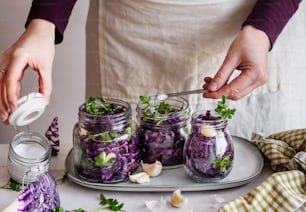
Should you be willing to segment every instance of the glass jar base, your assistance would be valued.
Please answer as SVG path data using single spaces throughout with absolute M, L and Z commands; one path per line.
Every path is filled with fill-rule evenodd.
M 212 183 L 219 182 L 226 178 L 228 176 L 229 172 L 222 176 L 214 177 L 208 178 L 210 177 L 197 176 L 192 173 L 187 169 L 185 167 L 186 172 L 191 179 L 197 183 Z
M 178 165 L 164 166 L 163 167 L 164 170 L 175 169 L 176 169 L 180 168 L 184 166 L 184 164 L 178 164 Z

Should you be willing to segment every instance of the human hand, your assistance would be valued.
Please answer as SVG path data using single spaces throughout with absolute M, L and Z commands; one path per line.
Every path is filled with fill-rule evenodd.
M 23 78 L 25 69 L 28 67 L 37 72 L 39 83 L 39 92 L 43 94 L 48 103 L 49 101 L 52 89 L 52 67 L 55 51 L 54 38 L 55 40 L 55 27 L 53 23 L 40 19 L 34 19 L 29 24 L 25 31 L 13 45 L 6 50 L 3 54 L 2 60 L 0 64 L 0 116 L 5 124 L 9 123 L 8 122 L 9 113 L 17 109 L 17 101 L 20 96 L 22 78 Z
M 246 25 L 241 31 L 231 45 L 229 49 L 226 57 L 222 65 L 214 77 L 205 77 L 203 88 L 208 89 L 209 92 L 203 94 L 204 97 L 209 98 L 219 98 L 223 95 L 232 100 L 238 100 L 252 92 L 256 88 L 267 82 L 268 78 L 268 54 L 270 43 L 268 36 L 264 32 L 249 25 Z M 229 80 L 235 69 L 242 72 L 235 78 L 229 82 Z

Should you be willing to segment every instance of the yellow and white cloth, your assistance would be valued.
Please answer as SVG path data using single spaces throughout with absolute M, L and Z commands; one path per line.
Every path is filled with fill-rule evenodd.
M 223 206 L 219 211 L 223 212 L 260 211 L 306 211 L 306 129 L 298 129 L 296 130 L 290 130 L 274 134 L 267 137 L 258 134 L 254 134 L 251 141 L 258 146 L 258 147 L 262 152 L 271 162 L 271 166 L 274 171 L 278 171 L 271 176 L 264 182 L 254 190 L 245 195 L 234 200 Z

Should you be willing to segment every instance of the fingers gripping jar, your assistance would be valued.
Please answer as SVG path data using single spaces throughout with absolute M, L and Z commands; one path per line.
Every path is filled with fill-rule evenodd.
M 83 104 L 79 107 L 78 117 L 79 117 L 78 123 L 74 127 L 73 133 L 74 149 L 74 159 L 75 167 L 79 176 L 90 182 L 105 183 L 114 183 L 126 180 L 128 176 L 137 170 L 139 159 L 138 147 L 136 142 L 132 125 L 131 106 L 126 102 L 115 99 L 105 99 L 96 97 L 98 98 L 89 98 L 87 102 Z M 100 108 L 102 112 L 99 112 Z
M 208 109 L 207 111 L 200 111 L 193 113 L 191 122 L 192 126 L 191 132 L 184 148 L 184 166 L 189 176 L 197 182 L 212 182 L 220 180 L 226 177 L 231 172 L 234 158 L 234 149 L 231 137 L 227 129 L 228 120 L 211 113 Z
M 49 166 L 51 155 L 51 149 L 50 144 L 47 138 L 39 133 L 35 132 L 29 130 L 29 124 L 33 122 L 41 116 L 45 109 L 47 103 L 43 96 L 39 93 L 31 93 L 23 97 L 18 100 L 18 108 L 10 115 L 9 120 L 10 125 L 14 126 L 18 133 L 15 135 L 10 143 L 8 157 L 8 170 L 10 175 L 12 179 L 21 184 L 27 184 L 33 182 L 42 174 L 49 170 Z M 27 126 L 27 130 L 25 131 L 18 132 L 17 127 Z
M 176 97 L 168 98 L 164 100 L 154 99 L 150 97 L 143 97 L 136 107 L 138 124 L 137 129 L 137 139 L 139 144 L 139 148 L 141 156 L 141 160 L 145 163 L 153 163 L 157 160 L 160 161 L 165 168 L 174 168 L 183 164 L 183 149 L 187 136 L 187 124 L 190 113 L 189 103 L 184 98 Z

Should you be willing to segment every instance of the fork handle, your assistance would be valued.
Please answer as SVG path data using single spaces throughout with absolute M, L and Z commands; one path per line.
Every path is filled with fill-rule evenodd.
M 180 96 L 192 94 L 196 94 L 203 93 L 207 92 L 207 89 L 203 89 L 204 88 L 200 89 L 192 90 L 179 92 L 173 93 L 171 93 L 165 94 L 169 97 Z

